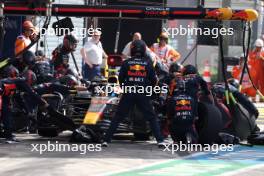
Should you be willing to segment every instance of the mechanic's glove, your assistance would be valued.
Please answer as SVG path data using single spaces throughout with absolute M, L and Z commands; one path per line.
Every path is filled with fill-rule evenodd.
M 83 85 L 84 83 L 86 87 L 90 87 L 91 83 L 92 82 L 82 79 L 80 79 L 80 80 Z

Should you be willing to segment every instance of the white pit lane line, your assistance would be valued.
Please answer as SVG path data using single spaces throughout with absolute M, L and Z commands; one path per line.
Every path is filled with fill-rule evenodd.
M 178 160 L 182 160 L 189 159 L 202 156 L 207 156 L 208 158 L 204 159 L 210 162 L 214 157 L 208 157 L 209 156 L 207 155 L 215 156 L 211 154 L 213 153 L 211 152 L 200 152 L 198 153 L 194 153 L 187 156 L 173 159 L 165 160 L 157 162 L 152 163 L 150 164 L 146 164 L 142 166 L 133 167 L 125 169 L 118 170 L 113 172 L 109 172 L 104 174 L 100 174 L 99 176 L 106 176 L 118 174 L 122 174 L 127 172 L 131 172 L 142 169 L 146 169 L 146 168 L 154 166 L 158 166 L 162 164 L 167 164 L 174 161 Z M 223 173 L 215 174 L 218 176 L 240 176 L 241 173 L 248 175 L 249 172 L 250 174 L 250 171 L 259 168 L 264 168 L 264 163 L 256 163 L 256 165 L 250 166 L 243 168 L 238 169 L 229 171 L 227 171 Z M 219 155 L 221 159 L 218 160 L 221 161 L 230 162 L 231 166 L 233 164 L 231 163 L 235 163 L 238 161 L 236 159 L 232 160 L 229 155 L 236 154 L 236 152 L 239 156 L 241 153 L 239 152 L 234 151 L 230 152 L 224 152 L 220 155 Z M 242 145 L 237 145 L 233 147 L 241 150 Z M 241 151 L 243 151 L 247 153 L 247 149 Z M 200 159 L 197 160 L 199 166 Z M 175 167 L 175 172 L 177 172 L 177 170 Z M 254 150 L 252 147 L 251 150 Z M 196 173 L 193 174 L 196 175 Z
M 264 164 L 257 164 L 257 165 L 244 168 L 245 169 L 239 169 L 239 170 L 227 172 L 219 175 L 220 176 L 238 176 L 242 174 L 242 173 L 246 173 L 251 171 L 255 169 L 262 168 L 264 168 Z
M 152 164 L 147 164 L 140 166 L 133 167 L 119 170 L 118 171 L 108 172 L 104 174 L 100 174 L 96 176 L 107 176 L 120 173 L 125 172 L 131 171 L 139 169 L 144 169 L 142 168 L 154 166 L 160 164 L 164 164 L 169 163 L 175 160 L 182 159 L 187 159 L 193 157 L 197 157 L 202 155 L 209 154 L 205 152 L 200 152 L 198 153 L 194 153 L 187 156 L 182 157 L 178 156 L 179 157 L 181 158 L 170 159 L 166 159 L 161 161 L 150 163 Z

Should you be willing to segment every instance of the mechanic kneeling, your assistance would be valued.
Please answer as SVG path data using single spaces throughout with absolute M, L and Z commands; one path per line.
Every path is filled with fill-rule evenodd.
M 137 40 L 132 43 L 131 48 L 131 56 L 133 57 L 125 61 L 121 67 L 119 75 L 119 79 L 120 85 L 125 86 L 134 86 L 132 87 L 141 86 L 145 87 L 150 86 L 155 86 L 157 83 L 157 77 L 154 70 L 152 62 L 148 59 L 145 58 L 146 49 L 146 45 L 144 41 L 140 40 Z M 154 135 L 158 143 L 159 147 L 163 147 L 163 138 L 161 134 L 159 125 L 154 110 L 150 96 L 146 96 L 146 94 L 130 92 L 124 92 L 120 100 L 115 117 L 112 119 L 111 124 L 104 138 L 103 146 L 106 147 L 108 146 L 107 142 L 111 142 L 111 139 L 117 128 L 119 124 L 129 113 L 130 109 L 136 105 L 139 109 L 144 115 L 144 116 L 150 123 L 151 128 Z
M 0 91 L 2 99 L 1 119 L 3 122 L 4 128 L 4 132 L 3 137 L 6 138 L 8 143 L 17 142 L 19 142 L 18 141 L 12 133 L 12 124 L 11 103 L 11 96 L 14 92 L 15 88 L 16 89 L 26 92 L 29 95 L 31 100 L 31 104 L 37 104 L 43 107 L 44 108 L 50 108 L 46 101 L 44 100 L 34 91 L 32 89 L 27 83 L 25 78 L 22 78 L 18 77 L 18 70 L 14 67 L 12 65 L 7 67 L 3 70 L 4 74 L 0 76 L 6 76 L 6 78 L 0 80 L 0 89 L 3 91 Z
M 197 132 L 195 128 L 195 121 L 198 117 L 198 93 L 201 87 L 202 92 L 211 99 L 207 84 L 202 77 L 198 75 L 197 69 L 191 65 L 186 65 L 183 69 L 183 74 L 182 78 L 177 77 L 171 82 L 170 89 L 171 98 L 169 99 L 167 107 L 167 115 L 169 119 L 169 127 L 172 138 L 175 142 L 181 141 L 185 142 L 198 143 L 198 136 Z

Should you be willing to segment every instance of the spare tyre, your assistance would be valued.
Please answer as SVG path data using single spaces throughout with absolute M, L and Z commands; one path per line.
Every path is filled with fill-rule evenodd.
M 220 111 L 215 105 L 203 102 L 199 102 L 198 107 L 198 113 L 199 119 L 196 123 L 196 128 L 198 132 L 199 138 L 199 143 L 204 144 L 211 144 L 218 140 L 218 136 L 219 132 L 223 129 L 223 125 L 222 116 Z

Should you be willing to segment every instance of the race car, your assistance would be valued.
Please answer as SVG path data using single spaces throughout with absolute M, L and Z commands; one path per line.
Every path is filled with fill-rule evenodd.
M 112 119 L 114 116 L 121 94 L 114 92 L 105 94 L 105 88 L 112 86 L 114 91 L 117 84 L 117 72 L 111 72 L 108 79 L 99 78 L 92 81 L 87 91 L 73 91 L 70 96 L 66 97 L 56 94 L 43 96 L 48 102 L 53 101 L 57 108 L 57 111 L 64 115 L 69 120 L 70 118 L 75 125 L 75 128 L 64 128 L 62 122 L 57 121 L 56 124 L 45 121 L 50 114 L 42 112 L 43 116 L 39 115 L 38 117 L 40 122 L 38 131 L 39 135 L 49 137 L 57 136 L 59 132 L 66 129 L 73 131 L 71 141 L 80 141 L 100 142 L 104 134 L 109 127 Z M 224 94 L 225 90 L 224 85 L 218 83 L 213 86 L 211 91 L 213 94 L 214 102 L 210 102 L 202 94 L 199 99 L 198 110 L 198 115 L 199 117 L 196 123 L 196 128 L 199 135 L 199 143 L 206 144 L 211 144 L 215 142 L 221 142 L 221 135 L 226 134 L 237 136 L 240 140 L 244 140 L 256 131 L 256 126 L 255 122 L 258 114 L 255 112 L 248 109 L 248 106 L 254 106 L 252 103 L 247 101 L 247 97 L 243 97 L 238 91 L 236 94 L 237 104 L 227 104 Z M 137 107 L 134 107 L 117 129 L 117 133 L 133 133 L 136 140 L 148 140 L 152 134 L 148 124 L 144 119 L 142 114 L 138 111 Z M 160 98 L 164 99 L 163 95 L 157 95 L 153 100 L 155 108 L 161 123 L 166 118 L 166 114 L 160 112 L 161 105 L 159 100 Z M 99 88 L 97 87 L 104 88 L 104 91 L 95 91 Z M 115 64 L 116 68 L 121 65 Z M 114 67 L 109 66 L 112 70 Z

